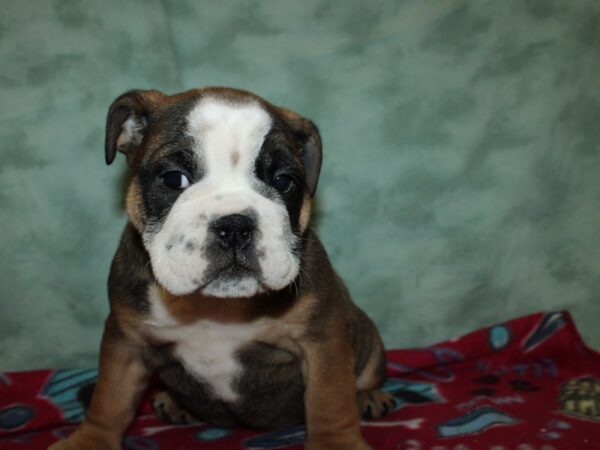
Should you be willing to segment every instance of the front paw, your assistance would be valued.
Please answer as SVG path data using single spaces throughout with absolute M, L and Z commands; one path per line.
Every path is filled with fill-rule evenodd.
M 73 448 L 69 443 L 67 440 L 61 440 L 53 444 L 48 447 L 48 450 L 73 450 Z
M 80 439 L 69 437 L 69 438 L 61 440 L 51 445 L 47 450 L 121 450 L 120 446 L 114 446 L 107 442 L 100 440 L 84 439 Z
M 308 441 L 305 447 L 305 450 L 374 450 L 371 446 L 362 439 L 351 443 L 331 440 L 326 442 L 322 441 Z
M 83 447 L 79 447 L 74 444 L 69 440 L 68 439 L 64 439 L 52 444 L 49 448 L 48 446 L 48 450 L 79 450 Z

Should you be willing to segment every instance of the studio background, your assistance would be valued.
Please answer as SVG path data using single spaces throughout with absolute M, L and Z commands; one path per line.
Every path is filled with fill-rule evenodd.
M 538 310 L 570 309 L 589 344 L 600 348 L 600 151 L 600 4 L 597 0 L 479 1 L 217 1 L 3 1 L 0 19 L 0 370 L 95 365 L 103 322 L 108 310 L 105 278 L 125 220 L 121 194 L 126 163 L 122 156 L 110 168 L 104 165 L 103 138 L 106 109 L 115 97 L 130 88 L 157 88 L 169 93 L 204 85 L 227 85 L 247 89 L 315 120 L 324 139 L 324 164 L 319 188 L 316 226 L 337 269 L 347 282 L 357 303 L 377 322 L 388 347 L 424 346 L 486 325 Z

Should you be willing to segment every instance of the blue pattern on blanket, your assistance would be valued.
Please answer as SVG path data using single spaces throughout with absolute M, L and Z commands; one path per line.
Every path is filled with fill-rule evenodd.
M 41 393 L 42 396 L 47 398 L 60 409 L 66 421 L 71 422 L 78 422 L 84 419 L 84 406 L 80 400 L 79 395 L 81 389 L 88 386 L 96 381 L 97 377 L 97 369 L 66 369 L 64 370 L 58 370 L 52 373 Z

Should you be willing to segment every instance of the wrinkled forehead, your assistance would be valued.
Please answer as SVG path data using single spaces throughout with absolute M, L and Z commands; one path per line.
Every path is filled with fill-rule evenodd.
M 186 135 L 194 142 L 194 150 L 197 154 L 209 167 L 236 166 L 247 167 L 257 155 L 264 141 L 272 126 L 272 121 L 271 117 L 261 104 L 253 100 L 233 102 L 210 96 L 198 100 L 191 109 L 187 117 Z
M 248 166 L 251 159 L 257 156 L 262 146 L 266 141 L 273 142 L 287 141 L 287 134 L 281 120 L 259 100 L 251 97 L 231 98 L 223 96 L 205 94 L 192 98 L 188 98 L 176 103 L 165 106 L 153 121 L 151 135 L 146 149 L 145 162 L 151 164 L 171 154 L 182 151 L 192 157 L 205 168 L 209 165 L 222 166 L 226 160 L 235 166 L 243 165 Z
M 257 139 L 268 131 L 271 125 L 271 117 L 261 104 L 254 100 L 233 102 L 217 97 L 208 96 L 197 100 L 188 113 L 187 122 L 188 126 L 187 130 L 189 135 L 195 139 L 205 137 L 209 135 L 220 135 L 235 134 L 242 138 Z

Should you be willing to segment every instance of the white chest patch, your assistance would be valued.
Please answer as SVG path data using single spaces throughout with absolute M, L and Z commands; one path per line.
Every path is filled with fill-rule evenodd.
M 151 312 L 150 317 L 146 322 L 153 336 L 173 343 L 175 355 L 185 367 L 188 372 L 210 386 L 215 396 L 227 402 L 235 402 L 238 397 L 233 385 L 241 369 L 235 357 L 236 351 L 244 345 L 250 343 L 257 334 L 267 326 L 267 320 L 258 320 L 254 322 L 241 324 L 225 324 L 209 320 L 199 320 L 191 324 L 182 325 L 175 320 L 165 308 L 156 285 L 150 285 L 148 292 L 148 298 L 151 305 Z

